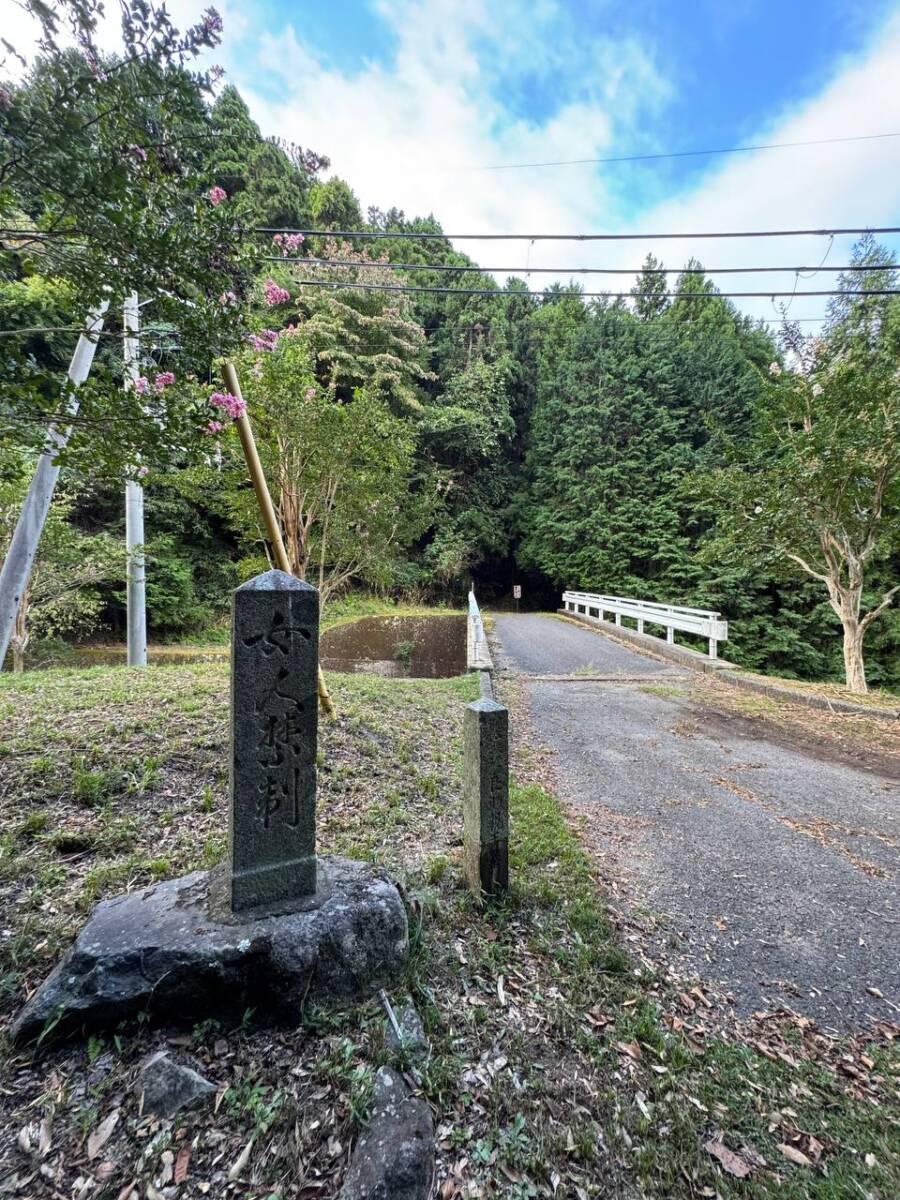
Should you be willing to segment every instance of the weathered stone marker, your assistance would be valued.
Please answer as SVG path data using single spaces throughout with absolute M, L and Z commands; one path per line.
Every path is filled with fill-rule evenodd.
M 274 570 L 249 581 L 235 592 L 232 646 L 232 715 L 230 840 L 228 862 L 210 872 L 200 871 L 107 899 L 95 908 L 74 944 L 20 1011 L 10 1032 L 15 1043 L 54 1039 L 141 1015 L 191 1023 L 209 1018 L 235 1020 L 249 1009 L 268 1018 L 296 1022 L 303 1002 L 346 1004 L 368 998 L 401 974 L 408 949 L 408 919 L 399 893 L 381 867 L 334 857 L 315 858 L 315 813 L 319 599 L 314 587 Z
M 483 698 L 467 705 L 464 718 L 464 850 L 466 874 L 470 888 L 476 896 L 500 894 L 508 888 L 508 712 L 504 706 L 491 699 Z
M 235 913 L 311 895 L 316 891 L 315 825 L 319 595 L 314 587 L 281 571 L 273 570 L 252 579 L 234 591 L 233 606 L 232 663 L 231 805 L 228 854 L 230 907 Z

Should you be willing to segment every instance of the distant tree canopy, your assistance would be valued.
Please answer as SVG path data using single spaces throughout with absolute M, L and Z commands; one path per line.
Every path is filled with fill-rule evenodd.
M 577 284 L 554 284 L 537 297 L 516 277 L 502 284 L 451 245 L 434 215 L 408 217 L 397 207 L 367 209 L 321 153 L 265 137 L 236 89 L 190 67 L 196 53 L 219 37 L 215 13 L 182 36 L 163 13 L 126 0 L 122 51 L 101 56 L 90 28 L 99 0 L 63 0 L 50 7 L 28 0 L 45 21 L 42 55 L 24 79 L 0 94 L 0 321 L 20 335 L 0 339 L 0 467 L 39 447 L 45 422 L 59 411 L 74 334 L 57 328 L 82 323 L 91 304 L 107 294 L 113 311 L 81 403 L 68 469 L 79 482 L 69 517 L 76 524 L 119 527 L 118 479 L 139 454 L 146 467 L 151 628 L 170 634 L 207 623 L 239 572 L 258 562 L 262 547 L 228 428 L 210 431 L 209 395 L 221 386 L 221 356 L 235 354 L 298 569 L 320 578 L 327 592 L 349 586 L 403 587 L 442 597 L 462 594 L 473 577 L 488 594 L 529 573 L 529 593 L 552 605 L 565 585 L 715 607 L 732 621 L 729 656 L 752 667 L 818 678 L 843 675 L 840 625 L 822 584 L 777 552 L 792 533 L 744 538 L 736 503 L 766 464 L 765 423 L 792 423 L 796 354 L 721 296 L 696 259 L 669 268 L 649 254 L 627 301 L 588 303 Z M 822 335 L 835 372 L 853 362 L 857 380 L 878 378 L 885 412 L 896 402 L 896 307 L 848 295 L 833 303 Z M 900 688 L 900 613 L 887 603 L 865 636 L 869 681 Z M 126 289 L 143 299 L 142 392 L 125 389 L 116 315 Z M 900 572 L 896 542 L 886 521 L 867 560 L 861 615 L 890 591 Z M 893 418 L 822 443 L 839 480 L 842 454 L 870 463 L 865 434 L 897 441 Z M 884 250 L 865 238 L 855 250 L 853 284 L 880 282 Z M 98 583 L 106 621 L 121 621 L 121 587 Z M 460 287 L 460 293 L 371 291 L 364 283 Z M 784 453 L 782 486 L 799 486 L 807 469 Z M 66 49 L 54 13 L 71 16 L 82 34 Z M 840 404 L 862 393 L 847 381 Z M 342 229 L 382 235 L 340 239 Z

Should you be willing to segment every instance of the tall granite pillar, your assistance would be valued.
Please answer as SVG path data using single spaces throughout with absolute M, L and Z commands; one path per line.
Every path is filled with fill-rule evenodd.
M 492 699 L 483 698 L 467 705 L 464 716 L 464 769 L 463 786 L 465 870 L 470 889 L 476 897 L 498 895 L 508 888 L 509 773 L 508 758 L 508 713 L 505 707 Z
M 315 815 L 318 700 L 317 691 L 319 597 L 315 587 L 274 569 L 250 580 L 235 591 L 233 601 L 231 696 L 231 805 L 227 867 L 230 908 L 235 912 L 302 898 L 316 892 Z

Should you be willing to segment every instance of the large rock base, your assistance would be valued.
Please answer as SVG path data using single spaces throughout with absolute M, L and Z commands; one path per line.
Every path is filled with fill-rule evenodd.
M 209 1018 L 240 1019 L 250 1010 L 257 1020 L 296 1021 L 304 1001 L 350 1003 L 365 999 L 398 976 L 408 949 L 407 918 L 399 894 L 383 870 L 342 858 L 319 858 L 318 892 L 286 910 L 232 914 L 223 907 L 224 879 L 203 871 L 99 903 L 73 946 L 19 1014 L 11 1033 L 18 1044 L 42 1037 L 43 1042 L 144 1014 L 156 1019 L 192 1023 Z

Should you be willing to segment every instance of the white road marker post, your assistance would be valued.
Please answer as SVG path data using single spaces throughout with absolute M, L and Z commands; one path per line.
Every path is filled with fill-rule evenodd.
M 52 424 L 47 433 L 47 447 L 40 456 L 7 553 L 0 571 L 0 668 L 5 660 L 21 599 L 27 585 L 60 470 L 55 458 L 66 445 L 71 432 L 70 428 L 60 429 Z M 68 377 L 74 388 L 84 382 L 89 374 L 97 344 L 97 336 L 102 329 L 107 303 L 103 301 L 88 317 L 85 333 L 80 335 L 68 369 Z M 78 409 L 77 397 L 73 390 L 68 399 L 66 416 L 74 417 Z
M 127 618 L 127 662 L 129 666 L 147 666 L 146 605 L 144 538 L 144 500 L 143 489 L 136 479 L 126 479 Z M 123 349 L 127 386 L 134 387 L 140 374 L 139 351 L 139 309 L 137 293 L 131 292 L 125 299 L 123 311 L 124 318 Z

